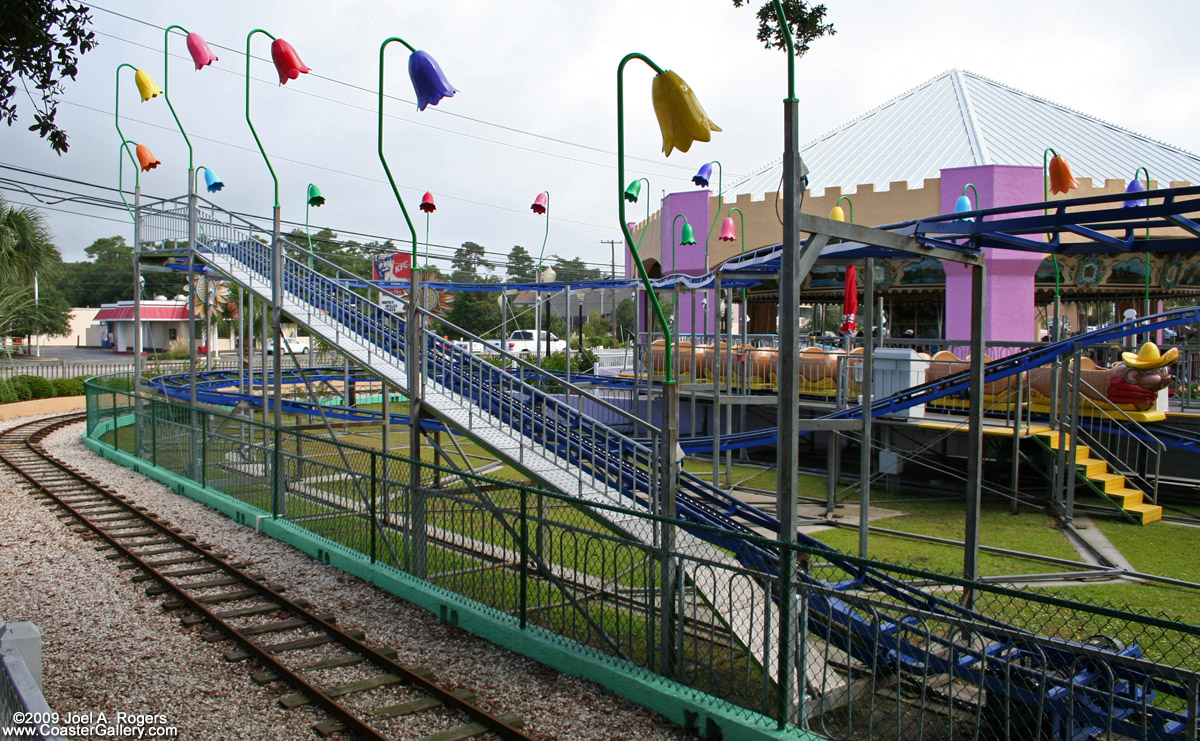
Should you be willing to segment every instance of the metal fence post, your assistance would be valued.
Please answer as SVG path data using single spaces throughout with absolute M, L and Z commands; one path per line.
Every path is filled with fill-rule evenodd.
M 527 627 L 527 603 L 528 569 L 529 552 L 528 547 L 528 507 L 527 503 L 528 493 L 523 487 L 520 491 L 520 505 L 521 509 L 520 528 L 520 571 L 519 594 L 519 625 L 522 630 Z
M 198 461 L 200 470 L 200 476 L 199 480 L 202 487 L 207 487 L 206 479 L 208 438 L 207 425 L 208 414 L 203 413 L 200 415 L 201 429 L 200 444 Z
M 378 457 L 375 452 L 371 452 L 370 507 L 370 520 L 371 524 L 370 537 L 370 560 L 373 565 L 376 561 L 376 543 L 378 524 L 376 513 L 377 480 L 377 463 Z
M 158 463 L 157 447 L 157 414 L 155 410 L 159 403 L 152 399 L 149 406 L 150 412 L 150 426 L 149 424 L 151 443 L 151 464 L 157 467 Z

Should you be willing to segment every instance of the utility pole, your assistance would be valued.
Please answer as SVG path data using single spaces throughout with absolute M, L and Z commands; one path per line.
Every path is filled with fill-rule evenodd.
M 617 300 L 617 289 L 613 288 L 610 292 L 611 306 L 611 325 L 614 338 L 617 338 L 617 320 L 616 316 Z M 609 244 L 611 253 L 611 264 L 610 279 L 616 280 L 615 263 L 615 246 L 622 242 L 618 240 L 602 240 L 602 244 Z M 603 304 L 602 302 L 601 312 L 603 315 Z

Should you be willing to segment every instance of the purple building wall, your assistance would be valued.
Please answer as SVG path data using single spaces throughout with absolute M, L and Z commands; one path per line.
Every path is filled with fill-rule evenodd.
M 1046 255 L 985 247 L 986 287 L 985 340 L 1020 342 L 1037 340 L 1034 275 Z M 978 191 L 978 209 L 1041 201 L 1043 194 L 1042 170 L 1038 167 L 992 165 L 941 169 L 940 194 L 941 213 L 951 213 L 966 184 L 973 184 Z M 945 336 L 950 339 L 969 339 L 971 326 L 971 269 L 956 263 L 944 262 L 946 277 Z M 974 197 L 969 188 L 967 195 Z
M 662 251 L 660 264 L 663 277 L 677 272 L 689 275 L 702 275 L 706 273 L 704 238 L 709 228 L 712 216 L 709 209 L 711 193 L 708 189 L 668 194 L 663 198 L 659 223 Z M 678 311 L 678 331 L 685 333 L 696 331 L 713 331 L 717 314 L 717 308 L 708 291 L 685 292 L 681 290 Z M 693 228 L 697 241 L 696 245 L 679 245 L 685 218 Z M 650 310 L 648 302 L 643 298 L 638 313 L 638 327 L 640 332 L 646 329 L 646 318 Z M 627 249 L 626 278 L 637 278 L 631 253 Z M 704 316 L 703 303 L 707 297 L 709 304 L 707 324 Z M 681 214 L 684 218 L 676 219 Z

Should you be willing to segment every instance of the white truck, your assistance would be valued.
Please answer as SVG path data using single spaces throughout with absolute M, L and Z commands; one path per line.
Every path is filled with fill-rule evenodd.
M 509 336 L 503 349 L 514 355 L 536 355 L 539 348 L 543 356 L 547 354 L 547 335 L 549 339 L 549 353 L 562 352 L 566 350 L 566 340 L 560 340 L 554 335 L 545 331 L 541 332 L 539 341 L 539 334 L 533 330 L 515 330 Z

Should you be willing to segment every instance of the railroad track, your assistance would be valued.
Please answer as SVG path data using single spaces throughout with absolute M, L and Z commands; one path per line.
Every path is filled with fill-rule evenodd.
M 83 420 L 86 415 L 74 414 L 31 422 L 0 433 L 0 457 L 42 494 L 83 525 L 77 531 L 100 541 L 109 558 L 125 561 L 121 566 L 135 572 L 133 583 L 148 583 L 148 595 L 166 595 L 164 610 L 187 609 L 182 624 L 209 628 L 202 636 L 210 641 L 232 641 L 236 646 L 224 652 L 229 661 L 255 661 L 260 668 L 251 675 L 258 684 L 281 682 L 295 691 L 278 700 L 285 709 L 314 704 L 327 712 L 328 719 L 313 726 L 318 735 L 348 734 L 362 739 L 421 738 L 431 741 L 477 738 L 532 739 L 520 731 L 524 721 L 516 714 L 494 715 L 476 706 L 472 691 L 440 687 L 428 670 L 407 667 L 395 661 L 396 651 L 367 644 L 362 632 L 338 628 L 334 615 L 317 612 L 307 601 L 286 599 L 283 586 L 271 584 L 224 558 L 220 552 L 125 499 L 119 493 L 56 459 L 41 447 L 41 441 L 60 428 Z M 427 729 L 434 723 L 444 729 L 435 733 L 405 731 L 406 725 Z

